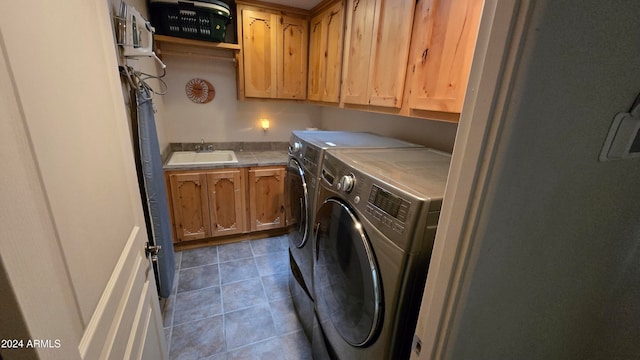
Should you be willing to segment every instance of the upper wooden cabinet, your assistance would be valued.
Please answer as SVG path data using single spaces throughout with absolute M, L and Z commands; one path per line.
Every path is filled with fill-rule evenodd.
M 343 66 L 344 72 L 342 90 L 342 100 L 345 103 L 360 104 L 368 104 L 369 66 L 372 54 L 375 9 L 376 3 L 381 0 L 363 0 L 359 1 L 349 0 L 347 6 L 347 25 Z
M 256 11 L 246 10 L 242 10 L 242 42 L 243 68 L 239 70 L 244 72 L 244 95 L 248 97 L 277 98 L 277 87 L 276 32 L 277 16 L 274 14 Z
M 344 1 L 339 1 L 323 10 L 312 18 L 310 23 L 308 93 L 308 100 L 338 103 L 340 98 L 340 93 L 344 30 Z
M 412 39 L 412 45 L 409 68 L 412 72 L 410 85 L 409 108 L 414 109 L 455 113 L 460 113 L 467 87 L 471 64 L 477 36 L 479 20 L 482 8 L 483 0 L 419 0 L 417 4 Z
M 412 23 L 415 5 L 415 0 L 349 0 L 347 7 L 347 21 L 342 94 L 344 103 L 351 104 L 370 105 L 401 108 L 410 44 Z
M 305 99 L 307 84 L 308 30 L 308 19 L 304 16 L 289 15 L 284 12 L 260 7 L 255 7 L 238 4 L 238 13 L 242 17 L 239 29 L 239 37 L 241 41 L 241 65 L 239 69 L 240 91 L 240 97 L 274 98 L 287 99 Z
M 308 38 L 308 23 L 307 19 L 297 18 L 280 15 L 277 26 L 277 75 L 278 81 L 277 94 L 277 98 L 290 99 L 306 99 L 307 81 Z
M 237 0 L 238 28 L 239 45 L 214 44 L 205 46 L 199 41 L 183 40 L 179 42 L 169 37 L 159 37 L 156 41 L 162 53 L 186 51 L 204 55 L 222 49 L 238 50 L 238 99 L 251 98 L 309 100 L 350 108 L 400 115 L 456 122 L 459 118 L 467 87 L 483 0 L 324 0 L 311 11 L 250 0 Z

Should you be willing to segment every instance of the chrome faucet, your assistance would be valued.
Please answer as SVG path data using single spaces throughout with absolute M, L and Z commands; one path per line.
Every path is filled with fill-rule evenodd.
M 213 152 L 214 150 L 214 146 L 211 144 L 206 145 L 206 148 L 205 145 L 204 141 L 201 137 L 201 143 L 197 145 L 195 145 L 195 151 L 198 152 L 202 152 L 206 151 L 209 152 Z

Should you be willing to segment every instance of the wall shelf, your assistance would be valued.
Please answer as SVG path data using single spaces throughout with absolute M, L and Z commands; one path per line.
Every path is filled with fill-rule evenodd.
M 236 44 L 204 41 L 161 35 L 155 35 L 154 37 L 156 54 L 161 58 L 165 55 L 192 56 L 199 56 L 217 60 L 230 60 L 235 62 L 238 53 L 240 49 L 240 45 Z
M 240 44 L 225 43 L 211 42 L 207 41 L 197 40 L 175 37 L 163 35 L 155 35 L 154 38 L 156 45 L 168 44 L 172 44 L 189 46 L 201 48 L 216 49 L 232 50 L 239 51 L 240 49 Z

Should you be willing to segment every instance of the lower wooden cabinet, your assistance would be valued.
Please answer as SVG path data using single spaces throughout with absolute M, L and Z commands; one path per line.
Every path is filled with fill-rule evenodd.
M 283 227 L 285 223 L 284 182 L 285 171 L 284 167 L 266 167 L 264 168 L 251 168 L 249 171 L 249 195 L 250 203 L 249 207 L 250 221 L 250 226 L 252 231 L 266 230 Z
M 240 233 L 245 231 L 246 227 L 244 200 L 246 192 L 245 179 L 245 169 L 232 169 L 228 170 L 223 170 L 207 173 L 208 198 L 209 202 L 209 217 L 211 225 L 211 236 L 216 236 Z
M 174 237 L 174 242 L 180 242 L 278 228 L 285 226 L 284 187 L 284 166 L 276 167 L 236 168 L 209 170 L 170 171 L 166 173 Z
M 174 231 L 175 236 L 174 241 L 179 241 L 200 239 L 210 235 L 209 212 L 207 194 L 206 174 L 202 173 L 185 173 L 183 174 L 173 174 L 169 175 L 169 181 L 171 192 L 169 199 L 171 199 Z

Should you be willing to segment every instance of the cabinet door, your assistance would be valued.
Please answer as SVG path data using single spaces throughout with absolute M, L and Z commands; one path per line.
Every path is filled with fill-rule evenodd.
M 307 20 L 302 18 L 297 18 L 280 15 L 277 22 L 277 43 L 276 47 L 277 51 L 277 66 L 276 70 L 278 82 L 277 93 L 277 98 L 288 99 L 305 99 L 307 88 L 307 69 L 308 47 L 308 29 Z
M 322 95 L 322 101 L 339 103 L 341 81 L 344 28 L 344 2 L 340 1 L 331 7 L 326 11 L 324 19 L 326 36 L 323 68 L 324 72 L 323 80 L 324 84 L 324 89 Z
M 411 67 L 414 71 L 409 102 L 409 108 L 416 109 L 460 113 L 466 90 L 477 34 L 479 21 L 483 0 L 420 0 L 417 5 L 413 31 Z
M 307 99 L 318 101 L 322 100 L 322 94 L 324 86 L 324 78 L 325 74 L 324 70 L 325 56 L 325 35 L 326 33 L 323 27 L 324 23 L 324 13 L 320 13 L 311 19 L 310 23 L 309 50 L 308 85 Z
M 249 171 L 249 194 L 250 224 L 252 231 L 263 230 L 278 228 L 285 226 L 284 189 L 284 185 L 285 171 L 284 167 L 264 167 L 262 168 L 251 168 Z
M 277 76 L 276 69 L 277 61 L 276 57 L 277 53 L 276 49 L 277 16 L 270 13 L 248 10 L 244 9 L 242 13 L 243 44 L 242 44 L 244 71 L 244 91 L 246 97 L 275 98 L 277 95 Z
M 243 204 L 243 199 L 245 191 L 244 181 L 245 177 L 245 169 L 230 169 L 211 172 L 207 173 L 207 178 L 208 196 L 210 212 L 210 219 L 212 236 L 218 236 L 245 232 L 245 212 Z
M 313 18 L 310 23 L 309 79 L 308 94 L 308 99 L 327 102 L 339 102 L 341 80 L 344 26 L 344 1 L 339 1 Z
M 369 65 L 372 54 L 372 46 L 375 10 L 376 6 L 376 0 L 350 0 L 347 9 L 348 14 L 347 41 L 345 44 L 343 85 L 342 94 L 345 103 L 358 104 L 368 104 L 368 90 L 370 74 L 369 71 Z
M 172 204 L 177 241 L 185 241 L 205 238 L 210 236 L 209 208 L 207 196 L 207 181 L 205 173 L 188 173 L 186 174 L 171 174 L 169 177 L 171 192 Z
M 415 5 L 415 0 L 381 0 L 376 10 L 377 27 L 373 45 L 374 52 L 371 67 L 371 78 L 369 86 L 369 105 L 401 108 L 410 45 L 412 24 Z

